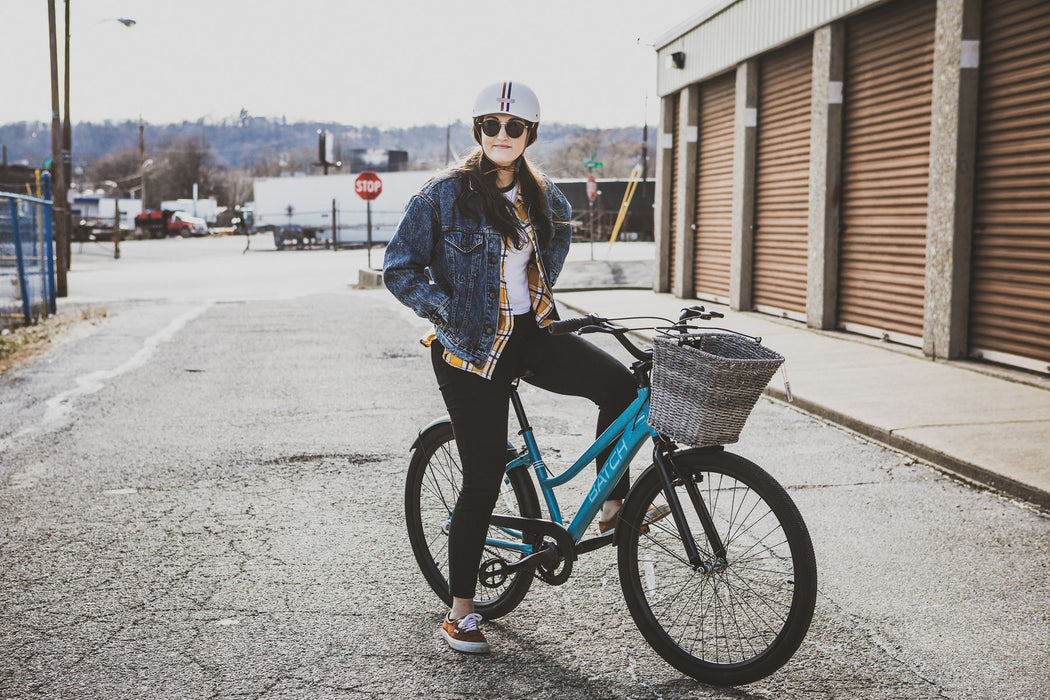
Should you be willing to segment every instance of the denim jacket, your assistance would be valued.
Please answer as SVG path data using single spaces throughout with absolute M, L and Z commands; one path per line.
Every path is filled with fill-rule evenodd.
M 502 242 L 500 233 L 481 216 L 481 221 L 463 216 L 453 204 L 462 187 L 456 175 L 443 175 L 429 182 L 412 198 L 385 252 L 383 278 L 385 286 L 400 301 L 420 316 L 434 323 L 438 341 L 456 356 L 474 363 L 481 362 L 492 348 L 498 324 Z M 548 179 L 544 183 L 553 234 L 548 245 L 539 251 L 539 263 L 548 286 L 553 287 L 561 270 L 569 248 L 571 208 L 564 196 Z

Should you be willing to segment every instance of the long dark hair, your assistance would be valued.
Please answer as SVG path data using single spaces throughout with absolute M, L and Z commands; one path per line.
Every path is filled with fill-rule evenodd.
M 460 191 L 455 200 L 455 208 L 464 216 L 480 221 L 482 216 L 509 242 L 515 243 L 518 248 L 528 242 L 525 233 L 521 230 L 515 207 L 499 190 L 496 184 L 499 168 L 478 149 L 457 166 L 451 168 L 451 173 L 457 177 L 461 185 Z M 547 247 L 553 235 L 543 179 L 530 165 L 522 154 L 515 162 L 517 184 L 540 246 Z

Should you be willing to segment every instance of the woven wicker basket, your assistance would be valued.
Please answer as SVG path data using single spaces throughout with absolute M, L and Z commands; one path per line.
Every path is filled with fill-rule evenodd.
M 684 344 L 677 337 L 657 336 L 654 341 L 654 359 L 652 375 L 649 425 L 658 432 L 678 442 L 695 446 L 723 445 L 736 442 L 743 427 L 758 398 L 784 360 L 782 356 L 748 337 L 729 333 L 711 332 L 689 338 Z

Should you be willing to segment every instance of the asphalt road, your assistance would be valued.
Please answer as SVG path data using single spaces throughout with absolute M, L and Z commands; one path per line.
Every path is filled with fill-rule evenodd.
M 119 262 L 98 246 L 75 252 L 68 305 L 106 305 L 108 320 L 72 333 L 35 361 L 0 378 L 0 693 L 2 698 L 802 698 L 1049 698 L 1050 688 L 1050 518 L 1015 502 L 956 483 L 913 460 L 770 400 L 761 401 L 735 450 L 763 465 L 787 486 L 812 530 L 821 581 L 814 626 L 795 658 L 773 677 L 744 688 L 719 690 L 686 679 L 647 648 L 622 603 L 612 550 L 585 555 L 564 587 L 535 586 L 516 613 L 486 626 L 495 653 L 482 659 L 449 651 L 436 633 L 443 610 L 417 571 L 403 527 L 402 483 L 416 429 L 443 411 L 426 357 L 416 341 L 426 326 L 381 290 L 352 289 L 364 252 L 274 251 L 261 239 L 243 256 L 244 239 L 125 242 Z M 523 395 L 541 443 L 555 469 L 588 441 L 594 415 L 587 403 L 527 389 Z

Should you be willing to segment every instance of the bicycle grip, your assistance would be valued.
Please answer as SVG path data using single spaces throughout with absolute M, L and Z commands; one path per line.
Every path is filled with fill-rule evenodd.
M 551 323 L 546 327 L 552 335 L 561 335 L 571 333 L 580 330 L 586 326 L 593 325 L 600 323 L 603 320 L 592 314 L 587 316 L 555 321 Z

